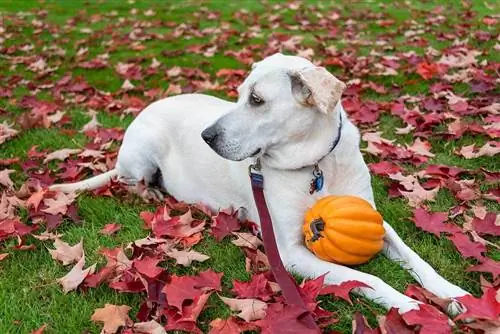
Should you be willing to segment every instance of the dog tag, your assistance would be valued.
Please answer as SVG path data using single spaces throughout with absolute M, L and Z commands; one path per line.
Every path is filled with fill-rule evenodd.
M 317 191 L 319 191 L 323 188 L 324 182 L 324 177 L 322 172 L 317 165 L 316 165 L 313 171 L 313 179 L 311 180 L 310 187 L 310 194 L 312 194 Z

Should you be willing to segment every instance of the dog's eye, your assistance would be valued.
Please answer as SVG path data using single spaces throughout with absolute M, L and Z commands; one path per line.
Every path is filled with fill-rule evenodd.
M 255 106 L 259 106 L 263 104 L 264 102 L 264 100 L 260 97 L 254 93 L 251 93 L 249 100 L 250 105 Z

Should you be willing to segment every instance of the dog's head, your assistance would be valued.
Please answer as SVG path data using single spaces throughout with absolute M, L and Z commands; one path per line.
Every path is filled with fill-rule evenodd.
M 293 155 L 305 154 L 303 148 L 298 149 L 297 145 L 311 139 L 315 132 L 319 131 L 328 124 L 327 119 L 332 117 L 345 85 L 322 67 L 317 67 L 305 58 L 275 54 L 253 65 L 252 70 L 238 90 L 239 98 L 234 108 L 202 132 L 202 137 L 215 152 L 227 159 L 238 161 L 254 156 L 261 156 L 263 160 L 279 168 L 294 168 L 286 161 L 295 160 Z

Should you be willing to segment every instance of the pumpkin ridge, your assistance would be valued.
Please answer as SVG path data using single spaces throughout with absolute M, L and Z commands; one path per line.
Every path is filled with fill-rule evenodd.
M 344 208 L 335 210 L 337 211 L 326 213 L 322 219 L 326 221 L 331 220 L 342 219 L 346 219 L 365 222 L 375 224 L 382 224 L 383 220 L 380 214 L 376 211 L 372 210 L 362 211 L 351 209 Z
M 322 243 L 322 248 L 325 252 L 334 262 L 338 263 L 351 264 L 351 265 L 356 264 L 362 263 L 367 260 L 368 257 L 363 255 L 355 254 L 348 253 L 343 250 L 331 242 L 327 243 Z
M 383 239 L 385 232 L 384 227 L 380 224 L 376 224 L 368 222 L 360 221 L 353 221 L 346 219 L 339 219 L 325 227 L 325 229 L 331 229 L 345 235 L 355 238 L 364 239 L 374 241 Z
M 383 240 L 378 241 L 366 241 L 368 240 L 361 241 L 357 239 L 350 236 L 344 235 L 330 229 L 325 230 L 329 241 L 333 243 L 333 240 L 335 240 L 335 244 L 342 250 L 347 253 L 355 255 L 374 255 L 382 249 L 383 245 Z

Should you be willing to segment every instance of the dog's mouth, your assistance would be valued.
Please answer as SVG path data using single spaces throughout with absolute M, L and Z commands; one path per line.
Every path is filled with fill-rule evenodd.
M 251 157 L 254 157 L 260 153 L 262 149 L 260 148 L 259 148 L 251 154 Z

